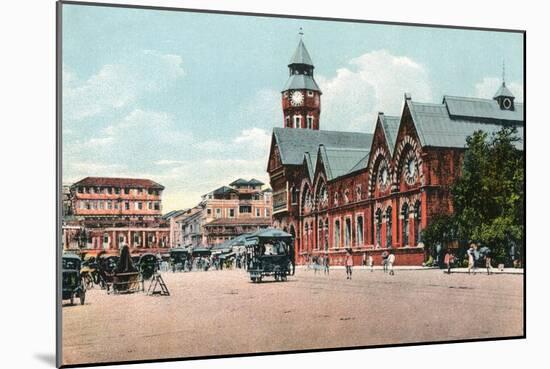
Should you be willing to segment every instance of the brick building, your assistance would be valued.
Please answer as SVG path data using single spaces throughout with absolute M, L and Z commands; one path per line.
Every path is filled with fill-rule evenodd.
M 239 179 L 226 186 L 220 187 L 202 196 L 202 201 L 195 207 L 187 211 L 178 221 L 180 225 L 182 238 L 181 246 L 210 246 L 221 243 L 245 233 L 251 232 L 263 227 L 268 227 L 271 223 L 272 199 L 271 190 L 262 188 L 265 184 L 255 179 L 249 180 Z
M 64 217 L 63 232 L 63 239 L 64 249 L 90 253 L 108 250 L 115 252 L 124 245 L 128 245 L 134 252 L 159 252 L 169 247 L 169 232 L 168 223 L 161 218 L 162 204 L 161 198 L 164 187 L 157 183 L 147 179 L 92 177 L 86 177 L 70 186 L 70 199 L 72 215 Z
M 267 169 L 273 191 L 273 226 L 289 232 L 296 237 L 296 260 L 302 263 L 307 255 L 330 254 L 332 264 L 342 264 L 346 249 L 351 249 L 356 263 L 360 263 L 367 254 L 371 254 L 376 264 L 380 262 L 382 252 L 391 249 L 396 254 L 397 264 L 420 265 L 425 257 L 421 234 L 434 215 L 453 212 L 449 189 L 460 174 L 467 137 L 477 131 L 496 132 L 504 125 L 516 126 L 521 140 L 524 132 L 523 104 L 516 103 L 512 94 L 503 82 L 493 99 L 487 99 L 444 96 L 440 104 L 415 102 L 409 94 L 405 94 L 403 109 L 400 116 L 388 116 L 379 112 L 373 133 L 320 131 L 320 91 L 313 77 L 314 66 L 304 44 L 301 40 L 288 66 L 291 76 L 282 92 L 283 128 L 274 128 Z M 518 149 L 523 149 L 523 142 L 518 145 Z

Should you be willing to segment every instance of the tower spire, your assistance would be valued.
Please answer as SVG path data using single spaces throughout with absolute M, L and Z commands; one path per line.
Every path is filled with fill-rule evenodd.
M 505 60 L 503 57 L 502 66 L 502 85 L 505 86 Z

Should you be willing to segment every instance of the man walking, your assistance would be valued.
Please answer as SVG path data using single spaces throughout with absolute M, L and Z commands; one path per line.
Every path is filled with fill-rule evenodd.
M 346 271 L 347 279 L 352 279 L 352 272 L 353 260 L 351 252 L 352 251 L 348 249 L 345 261 Z
M 444 257 L 444 262 L 447 267 L 447 274 L 451 274 L 451 264 L 452 264 L 454 260 L 454 256 L 453 255 L 448 248 Z
M 373 269 L 374 265 L 372 255 L 369 254 L 368 258 L 367 259 L 367 263 L 370 268 L 370 271 L 373 272 Z
M 389 271 L 389 275 L 394 275 L 394 272 L 393 265 L 395 261 L 395 256 L 392 251 L 388 256 L 387 261 L 387 267 Z
M 327 275 L 329 274 L 330 262 L 328 254 L 324 256 L 324 274 Z
M 468 274 L 471 274 L 472 270 L 475 276 L 475 253 L 476 247 L 475 243 L 471 243 L 470 247 L 467 252 L 468 258 Z

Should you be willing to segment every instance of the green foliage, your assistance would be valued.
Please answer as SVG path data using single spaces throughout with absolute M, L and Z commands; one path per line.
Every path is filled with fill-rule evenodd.
M 456 239 L 457 229 L 454 217 L 446 214 L 442 214 L 434 217 L 428 226 L 422 231 L 422 239 L 425 243 L 429 256 L 434 254 L 435 245 L 439 244 L 444 247 Z
M 475 133 L 467 139 L 467 149 L 464 159 L 462 175 L 451 189 L 455 211 L 452 222 L 456 227 L 458 239 L 475 241 L 491 248 L 495 257 L 505 257 L 508 253 L 511 241 L 521 245 L 524 238 L 523 220 L 525 207 L 524 200 L 524 177 L 523 152 L 516 149 L 513 144 L 518 140 L 516 133 L 516 129 L 512 127 L 505 127 L 490 136 L 486 133 L 479 131 Z

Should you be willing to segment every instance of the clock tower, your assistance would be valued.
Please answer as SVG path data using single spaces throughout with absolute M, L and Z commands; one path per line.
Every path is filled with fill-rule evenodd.
M 282 92 L 283 124 L 284 128 L 301 129 L 308 129 L 319 130 L 320 108 L 320 98 L 322 93 L 313 77 L 314 67 L 313 63 L 301 37 L 298 46 L 288 65 L 289 71 L 289 77 Z M 303 36 L 302 31 L 299 36 Z

